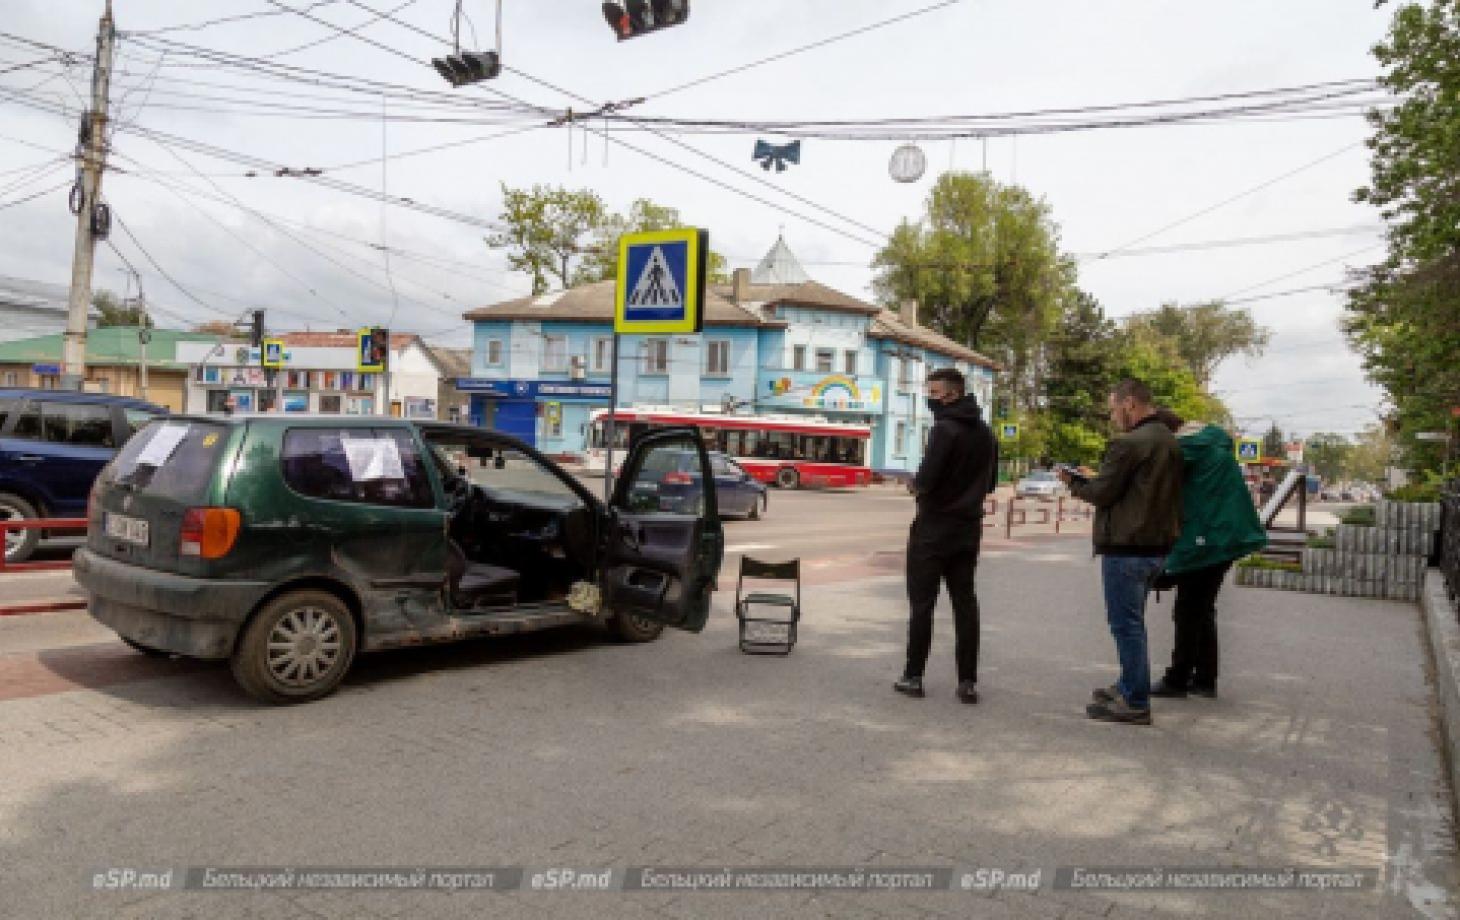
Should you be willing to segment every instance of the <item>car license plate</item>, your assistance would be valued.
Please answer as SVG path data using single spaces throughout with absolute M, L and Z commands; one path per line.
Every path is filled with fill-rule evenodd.
M 148 546 L 150 527 L 148 521 L 114 513 L 108 513 L 106 521 L 106 532 L 109 537 L 140 546 Z

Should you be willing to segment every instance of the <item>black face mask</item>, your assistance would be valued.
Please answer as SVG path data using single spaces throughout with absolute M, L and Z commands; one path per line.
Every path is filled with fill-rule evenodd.
M 946 404 L 937 398 L 929 397 L 925 400 L 929 410 L 935 413 L 938 409 L 943 408 Z

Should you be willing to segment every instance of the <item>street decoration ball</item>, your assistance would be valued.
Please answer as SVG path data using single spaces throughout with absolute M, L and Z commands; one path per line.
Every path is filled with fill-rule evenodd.
M 905 144 L 895 150 L 890 161 L 889 170 L 891 177 L 899 183 L 908 183 L 915 182 L 923 176 L 926 170 L 927 162 L 925 154 L 918 146 L 911 144 Z

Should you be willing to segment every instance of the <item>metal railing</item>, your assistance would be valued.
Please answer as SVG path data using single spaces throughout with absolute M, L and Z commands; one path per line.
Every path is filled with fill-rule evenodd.
M 87 518 L 41 518 L 39 519 L 22 519 L 0 520 L 0 546 L 8 547 L 11 532 L 25 530 L 68 531 L 80 531 L 84 534 L 88 526 Z M 34 562 L 11 562 L 7 561 L 5 552 L 0 552 L 0 574 L 9 571 L 61 570 L 71 568 L 72 563 L 69 557 L 65 559 Z
M 1450 598 L 1460 611 L 1460 479 L 1454 479 L 1449 482 L 1442 492 L 1441 545 L 1440 561 L 1441 569 Z

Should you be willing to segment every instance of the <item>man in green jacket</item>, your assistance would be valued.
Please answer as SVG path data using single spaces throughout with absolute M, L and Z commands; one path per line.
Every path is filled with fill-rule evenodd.
M 1235 456 L 1232 438 L 1220 427 L 1199 422 L 1185 423 L 1169 410 L 1158 410 L 1158 416 L 1175 433 L 1183 457 L 1182 532 L 1165 564 L 1162 581 L 1177 588 L 1174 605 L 1175 639 L 1171 665 L 1150 692 L 1154 697 L 1183 698 L 1190 694 L 1210 698 L 1217 696 L 1218 644 L 1215 601 L 1233 561 L 1263 548 L 1268 542 Z
M 1110 442 L 1098 473 L 1092 479 L 1061 471 L 1073 494 L 1096 507 L 1093 536 L 1095 554 L 1102 556 L 1101 571 L 1106 610 L 1120 665 L 1120 678 L 1114 686 L 1097 690 L 1086 711 L 1091 719 L 1139 725 L 1151 725 L 1149 661 L 1144 613 L 1148 590 L 1177 538 L 1180 525 L 1181 454 L 1171 431 L 1157 419 L 1149 388 L 1139 380 L 1127 379 L 1114 386 L 1109 398 L 1111 424 L 1124 433 Z

